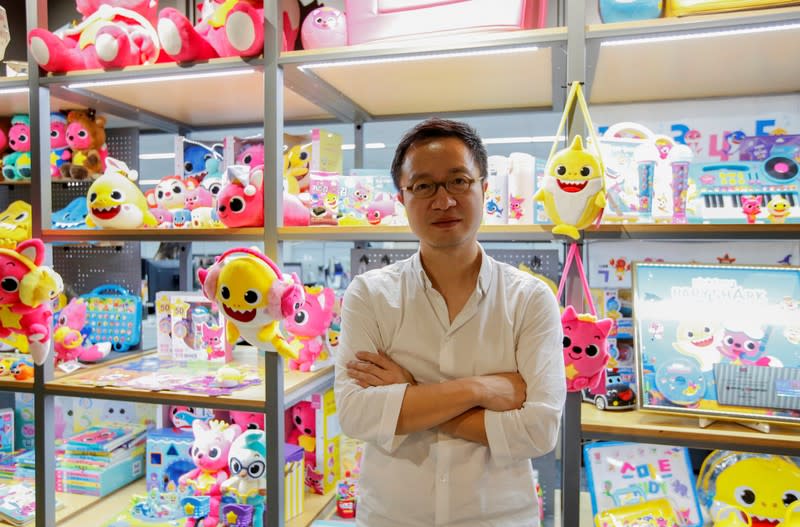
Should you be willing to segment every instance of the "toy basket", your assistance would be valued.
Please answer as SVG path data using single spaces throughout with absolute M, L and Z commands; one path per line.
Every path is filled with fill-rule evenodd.
M 133 295 L 122 286 L 114 284 L 107 284 L 96 288 L 81 297 L 87 304 L 87 326 L 92 329 L 89 338 L 93 343 L 110 342 L 114 351 L 127 351 L 139 344 L 141 333 L 142 307 L 141 299 L 137 296 Z

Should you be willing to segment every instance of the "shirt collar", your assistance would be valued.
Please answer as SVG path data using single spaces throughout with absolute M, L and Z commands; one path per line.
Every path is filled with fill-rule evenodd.
M 492 262 L 482 246 L 478 244 L 481 254 L 481 266 L 478 277 L 477 289 L 482 296 L 486 295 L 491 285 L 492 277 Z M 412 269 L 421 286 L 426 290 L 433 286 L 422 265 L 419 249 L 414 255 L 411 262 Z

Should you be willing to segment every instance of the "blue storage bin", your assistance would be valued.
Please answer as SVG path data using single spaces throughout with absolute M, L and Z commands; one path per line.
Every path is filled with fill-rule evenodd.
M 657 18 L 661 16 L 663 5 L 663 0 L 599 0 L 599 9 L 601 20 L 605 23 L 622 22 L 651 19 Z

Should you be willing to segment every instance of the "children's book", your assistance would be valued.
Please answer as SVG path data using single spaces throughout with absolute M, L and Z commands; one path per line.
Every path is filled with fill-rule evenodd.
M 0 485 L 0 519 L 14 525 L 24 525 L 34 520 L 35 516 L 35 494 L 33 486 L 17 482 L 13 483 Z M 56 509 L 60 508 L 63 504 L 56 500 Z
M 146 431 L 146 426 L 137 424 L 127 424 L 117 423 L 104 426 L 93 426 L 71 437 L 68 441 L 66 447 L 69 450 L 80 450 L 89 451 L 110 452 L 121 446 L 132 441 L 142 434 Z

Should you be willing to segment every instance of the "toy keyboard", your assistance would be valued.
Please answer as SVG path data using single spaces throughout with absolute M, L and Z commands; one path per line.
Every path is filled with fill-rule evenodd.
M 90 293 L 81 296 L 87 304 L 87 325 L 92 329 L 88 339 L 94 343 L 105 342 L 110 342 L 114 351 L 127 351 L 139 344 L 141 333 L 142 305 L 139 296 L 132 295 L 122 286 L 111 284 L 94 288 Z
M 786 222 L 797 222 L 800 217 L 800 179 L 795 171 L 771 170 L 763 162 L 752 162 L 741 161 L 725 163 L 694 163 L 690 165 L 689 179 L 695 190 L 694 206 L 689 218 L 692 222 L 742 223 L 746 221 L 746 217 L 742 210 L 742 197 L 761 198 L 761 212 L 757 220 L 770 221 L 767 204 L 774 199 L 781 198 L 788 204 L 789 213 Z

